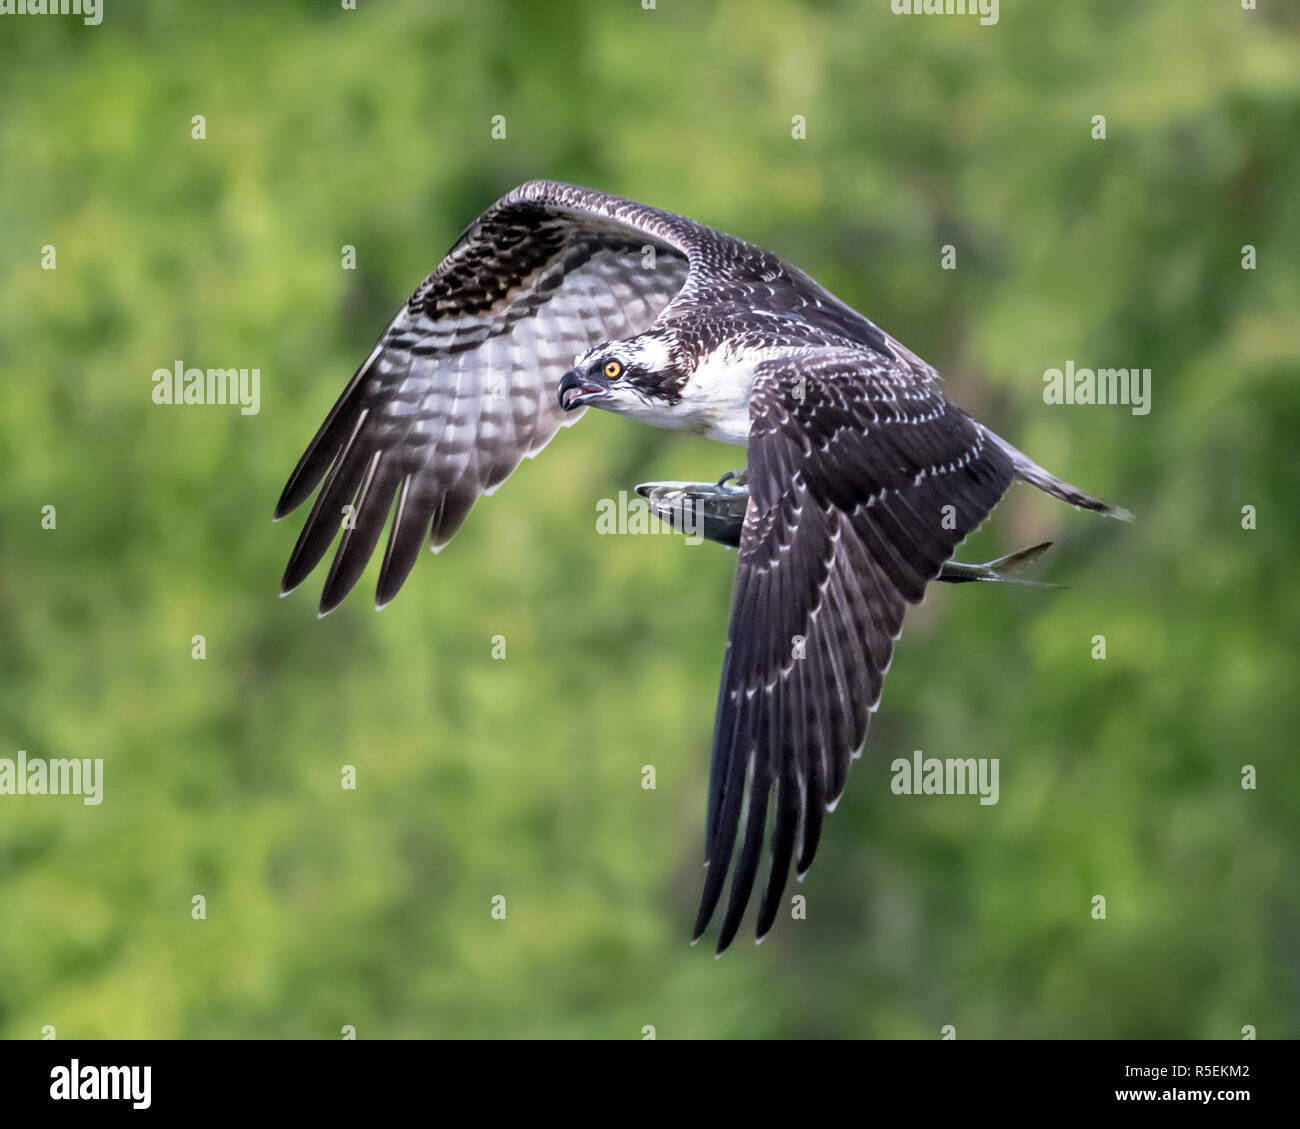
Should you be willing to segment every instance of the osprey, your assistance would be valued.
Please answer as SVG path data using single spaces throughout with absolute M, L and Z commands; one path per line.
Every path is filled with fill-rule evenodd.
M 300 585 L 344 529 L 324 584 L 319 613 L 330 612 L 357 582 L 393 513 L 376 592 L 380 608 L 396 595 L 426 541 L 435 552 L 450 540 L 473 504 L 591 407 L 749 448 L 739 531 L 716 539 L 738 543 L 737 571 L 715 720 L 706 826 L 707 873 L 693 938 L 699 939 L 717 907 L 729 868 L 733 881 L 716 951 L 731 944 L 752 895 L 765 841 L 771 850 L 756 926 L 759 941 L 773 924 L 793 861 L 800 879 L 814 860 L 825 814 L 834 808 L 863 746 L 908 604 L 918 604 L 934 579 L 1003 579 L 992 566 L 960 566 L 948 560 L 1017 478 L 1077 507 L 1124 519 L 1128 513 L 1066 484 L 944 398 L 935 369 L 801 271 L 760 248 L 677 215 L 588 188 L 535 180 L 510 192 L 475 220 L 397 314 L 333 407 L 288 480 L 275 511 L 278 520 L 321 487 L 282 577 L 283 594 Z

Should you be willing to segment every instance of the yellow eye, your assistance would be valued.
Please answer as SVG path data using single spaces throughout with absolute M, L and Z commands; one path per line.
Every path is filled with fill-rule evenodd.
M 604 366 L 604 374 L 609 380 L 617 379 L 621 374 L 623 370 L 622 366 L 617 360 L 610 360 Z

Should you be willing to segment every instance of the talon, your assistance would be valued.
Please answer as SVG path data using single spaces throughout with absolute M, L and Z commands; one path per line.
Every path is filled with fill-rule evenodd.
M 744 488 L 747 484 L 747 468 L 741 468 L 741 469 L 729 471 L 720 478 L 715 485 L 720 489 L 729 484 L 732 484 L 733 488 Z

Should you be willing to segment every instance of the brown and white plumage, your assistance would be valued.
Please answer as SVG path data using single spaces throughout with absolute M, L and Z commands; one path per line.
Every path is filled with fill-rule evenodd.
M 771 844 L 756 925 L 760 940 L 774 922 L 792 863 L 802 875 L 815 856 L 824 814 L 836 804 L 876 708 L 907 604 L 917 604 L 964 537 L 980 524 L 1014 479 L 1026 481 L 1074 505 L 1122 518 L 1129 515 L 1059 480 L 944 399 L 934 370 L 859 313 L 771 253 L 678 216 L 589 189 L 537 180 L 512 191 L 476 220 L 403 308 L 342 395 L 292 474 L 276 509 L 277 518 L 298 506 L 325 480 L 286 569 L 282 589 L 290 591 L 318 564 L 344 525 L 321 599 L 322 614 L 336 606 L 360 577 L 397 499 L 377 592 L 380 606 L 394 597 L 426 539 L 436 549 L 448 541 L 480 494 L 489 492 L 589 406 L 747 446 L 749 490 L 715 724 L 706 832 L 708 869 L 694 935 L 705 930 L 733 873 L 717 951 L 732 941 L 757 883 L 764 845 Z
M 282 591 L 291 591 L 318 565 L 353 507 L 323 590 L 319 609 L 326 614 L 346 596 L 365 568 L 396 499 L 396 508 L 376 594 L 380 607 L 390 601 L 406 578 L 427 538 L 438 549 L 451 538 L 480 494 L 491 493 L 525 457 L 535 456 L 570 419 L 557 405 L 554 387 L 575 356 L 595 344 L 647 330 L 687 277 L 682 234 L 647 208 L 584 203 L 581 193 L 542 192 L 527 184 L 478 217 L 400 311 L 335 405 L 291 475 L 275 510 L 278 519 L 297 507 L 326 479 L 284 573 Z M 645 268 L 647 246 L 654 250 L 653 269 Z M 621 212 L 640 226 L 634 228 L 617 218 Z
M 733 939 L 756 878 L 766 823 L 771 820 L 772 858 L 757 920 L 760 939 L 775 919 L 792 859 L 801 875 L 812 864 L 825 812 L 832 809 L 843 791 L 851 761 L 861 753 L 908 603 L 917 603 L 957 546 L 984 518 L 1012 481 L 1011 461 L 975 422 L 945 401 L 934 382 L 919 380 L 910 368 L 865 348 L 846 345 L 797 350 L 759 364 L 752 400 L 748 482 L 751 496 L 743 527 L 714 741 L 706 845 L 710 866 L 696 927 L 698 937 L 714 912 L 742 817 L 742 804 L 748 805 L 719 950 Z

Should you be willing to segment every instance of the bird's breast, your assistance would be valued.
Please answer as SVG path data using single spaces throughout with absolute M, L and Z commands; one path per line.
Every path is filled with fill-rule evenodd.
M 682 389 L 682 398 L 678 406 L 694 431 L 716 441 L 747 447 L 749 431 L 749 407 L 755 375 L 755 364 L 733 359 L 720 352 L 707 357 L 694 371 Z

